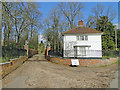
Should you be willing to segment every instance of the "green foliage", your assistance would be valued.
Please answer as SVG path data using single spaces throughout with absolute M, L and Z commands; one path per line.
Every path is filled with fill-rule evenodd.
M 114 30 L 115 32 L 114 25 L 108 20 L 110 19 L 106 16 L 100 16 L 100 19 L 97 20 L 97 28 L 96 29 L 103 32 L 110 32 L 111 35 L 114 35 Z
M 10 60 L 9 57 L 6 57 L 2 58 L 2 63 L 7 62 Z
M 98 67 L 105 67 L 109 65 L 107 65 L 101 65 Z
M 120 64 L 120 61 L 118 59 L 118 64 Z
M 36 35 L 34 35 L 33 38 L 30 39 L 28 44 L 29 48 L 36 49 L 37 51 L 38 47 L 38 36 Z
M 114 26 L 109 20 L 107 16 L 101 16 L 99 20 L 98 18 L 97 24 L 97 28 L 96 29 L 103 32 L 105 33 L 102 35 L 102 49 L 105 50 L 110 49 L 115 50 L 115 31 Z
M 40 43 L 38 47 L 39 48 L 39 52 L 40 54 L 45 52 L 45 44 L 44 43 Z
M 27 52 L 25 51 L 27 50 L 21 49 L 10 47 L 2 47 L 2 57 L 4 58 L 8 57 L 12 59 L 13 58 L 19 58 L 17 57 L 22 56 L 26 55 Z
M 16 42 L 13 40 L 8 40 L 10 41 L 6 42 L 6 46 L 8 46 L 12 48 L 16 48 Z
M 112 50 L 102 50 L 102 54 L 103 58 L 102 56 L 103 59 L 111 58 L 120 57 L 120 51 Z
M 117 45 L 119 46 L 117 46 L 120 51 L 120 29 L 118 29 L 117 32 Z
M 110 34 L 110 32 L 104 32 L 104 34 L 102 36 L 102 49 L 105 50 L 110 49 L 115 50 L 115 43 L 113 38 Z

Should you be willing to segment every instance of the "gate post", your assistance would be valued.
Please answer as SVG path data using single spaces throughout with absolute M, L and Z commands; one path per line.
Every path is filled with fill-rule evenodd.
M 48 42 L 47 44 L 46 51 L 45 55 L 48 56 L 49 55 L 48 51 L 51 50 L 50 43 Z
M 29 50 L 28 45 L 24 45 L 24 49 L 27 50 L 27 57 L 29 54 Z
M 50 55 L 48 53 L 49 50 L 51 50 L 50 46 L 47 46 L 46 51 L 46 56 Z

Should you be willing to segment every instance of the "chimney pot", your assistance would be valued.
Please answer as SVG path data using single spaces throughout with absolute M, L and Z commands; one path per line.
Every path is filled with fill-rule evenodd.
M 83 26 L 83 21 L 81 21 L 83 20 L 79 21 L 79 26 Z

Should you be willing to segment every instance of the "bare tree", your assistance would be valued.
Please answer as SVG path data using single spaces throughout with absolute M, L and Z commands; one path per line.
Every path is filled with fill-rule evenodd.
M 78 21 L 78 18 L 82 17 L 82 11 L 81 10 L 85 7 L 81 4 L 83 3 L 73 2 L 75 3 L 71 2 L 68 2 L 70 3 L 61 3 L 60 2 L 59 7 L 64 16 L 67 20 L 70 26 L 70 30 L 71 29 L 75 26 L 74 25 L 76 19 L 76 17 Z
M 39 10 L 38 11 L 38 6 L 34 3 L 25 3 L 21 2 L 11 3 L 5 2 L 1 4 L 3 4 L 3 18 L 2 22 L 4 31 L 4 42 L 7 42 L 8 42 L 8 46 L 11 39 L 16 41 L 14 42 L 18 45 L 16 46 L 21 46 L 21 43 L 22 41 L 24 45 L 25 39 L 28 39 L 30 36 L 32 40 L 33 33 L 34 35 L 33 31 L 34 32 L 38 33 L 35 31 L 37 31 L 40 25 L 39 23 L 41 14 Z M 4 43 L 5 46 L 6 43 Z
M 113 6 L 110 6 L 106 8 L 105 9 L 104 5 L 98 4 L 96 6 L 91 9 L 91 13 L 93 14 L 89 15 L 89 16 L 87 20 L 86 26 L 88 27 L 95 28 L 96 28 L 96 25 L 97 21 L 100 17 L 101 16 L 105 16 L 109 17 L 110 22 L 111 21 L 114 20 L 116 16 L 116 11 L 111 7 Z
M 82 18 L 82 12 L 81 10 L 85 7 L 81 4 L 83 3 L 61 3 L 55 8 L 51 10 L 53 11 L 50 11 L 49 15 L 46 20 L 45 18 L 44 21 L 44 26 L 43 24 L 44 30 L 44 37 L 46 37 L 46 40 L 50 42 L 51 46 L 51 48 L 55 51 L 61 51 L 62 53 L 63 45 L 63 41 L 62 36 L 63 32 L 69 29 L 71 29 L 76 26 L 76 22 L 78 22 L 78 19 L 81 18 Z

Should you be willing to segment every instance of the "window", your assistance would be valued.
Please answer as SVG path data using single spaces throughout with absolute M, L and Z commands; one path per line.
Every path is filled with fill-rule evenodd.
M 88 40 L 88 36 L 86 34 L 85 39 L 86 40 Z
M 77 40 L 79 40 L 79 36 L 77 36 Z
M 84 40 L 84 36 L 80 36 L 80 40 Z
M 88 36 L 86 35 L 82 36 L 84 35 L 80 36 L 77 36 L 77 38 L 76 36 L 77 40 L 83 40 L 81 41 L 85 40 L 88 40 Z

